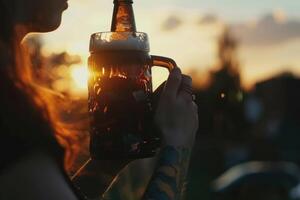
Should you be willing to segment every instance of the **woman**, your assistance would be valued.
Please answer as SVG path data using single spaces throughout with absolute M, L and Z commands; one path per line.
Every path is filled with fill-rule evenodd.
M 20 44 L 24 37 L 31 32 L 47 32 L 55 30 L 60 25 L 62 12 L 67 8 L 67 0 L 0 0 L 0 115 L 0 134 L 1 138 L 0 145 L 0 199 L 28 199 L 32 200 L 39 199 L 73 200 L 82 198 L 77 189 L 75 189 L 66 175 L 64 168 L 64 162 L 71 154 L 72 140 L 59 126 L 53 116 L 51 104 L 44 98 L 45 92 L 39 85 L 35 84 L 29 63 L 26 58 L 26 54 Z M 197 108 L 188 89 L 181 89 L 182 83 L 191 87 L 192 81 L 188 76 L 182 75 L 180 70 L 177 68 L 172 71 L 162 92 L 156 113 L 155 120 L 163 135 L 164 145 L 161 150 L 159 162 L 143 198 L 144 199 L 179 199 L 185 178 L 196 131 L 198 125 Z M 95 188 L 85 188 L 85 179 L 75 179 L 74 181 L 84 194 L 102 193 L 117 174 L 128 162 L 119 160 L 117 163 L 107 163 L 91 162 L 82 170 L 93 171 L 109 170 L 111 177 L 108 181 L 99 183 Z

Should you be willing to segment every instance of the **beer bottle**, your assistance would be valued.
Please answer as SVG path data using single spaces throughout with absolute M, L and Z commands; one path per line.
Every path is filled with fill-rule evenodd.
M 114 0 L 114 11 L 113 13 L 111 31 L 114 32 L 136 32 L 135 17 L 134 18 L 133 6 L 132 8 L 133 1 L 131 0 Z

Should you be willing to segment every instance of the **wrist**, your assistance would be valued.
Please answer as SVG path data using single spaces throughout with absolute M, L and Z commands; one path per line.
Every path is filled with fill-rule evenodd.
M 193 137 L 189 137 L 189 135 L 183 131 L 173 131 L 169 130 L 167 131 L 162 131 L 162 145 L 165 146 L 172 146 L 176 148 L 187 148 L 192 149 L 194 143 L 194 139 Z
M 167 145 L 163 147 L 162 148 L 160 152 L 160 158 L 159 163 L 166 165 L 173 166 L 175 166 L 181 163 L 183 159 L 188 161 L 191 155 L 192 149 L 188 147 L 182 146 L 175 146 Z
M 159 199 L 159 194 L 163 193 L 164 189 L 168 185 L 168 199 L 181 199 L 184 194 L 185 188 L 186 178 L 190 160 L 191 154 L 191 148 L 183 147 L 176 147 L 167 145 L 162 148 L 160 152 L 160 156 L 153 176 L 144 196 L 144 199 Z

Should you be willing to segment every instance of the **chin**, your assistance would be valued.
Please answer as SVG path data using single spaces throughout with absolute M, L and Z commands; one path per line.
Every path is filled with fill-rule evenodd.
M 61 24 L 61 16 L 57 17 L 52 17 L 51 20 L 44 20 L 37 22 L 34 24 L 33 23 L 32 30 L 34 32 L 42 32 L 40 33 L 50 32 L 56 30 Z
M 54 31 L 59 28 L 59 27 L 61 23 L 54 23 L 56 24 L 51 24 L 42 28 L 40 31 L 43 32 L 49 32 Z

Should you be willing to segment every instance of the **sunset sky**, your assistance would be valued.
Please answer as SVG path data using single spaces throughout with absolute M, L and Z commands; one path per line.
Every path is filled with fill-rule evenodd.
M 150 34 L 151 53 L 165 56 L 172 57 L 186 73 L 195 68 L 199 73 L 198 78 L 210 71 L 216 62 L 216 43 L 224 24 L 229 25 L 240 42 L 239 55 L 241 66 L 242 83 L 247 86 L 251 85 L 256 81 L 261 80 L 283 71 L 291 71 L 300 75 L 300 0 L 262 0 L 258 1 L 240 0 L 212 0 L 208 1 L 182 0 L 134 0 L 134 6 L 138 30 Z M 69 9 L 64 13 L 62 26 L 56 32 L 44 34 L 46 47 L 44 52 L 65 51 L 81 55 L 84 61 L 88 55 L 89 36 L 94 32 L 109 31 L 111 20 L 113 0 L 69 0 Z

